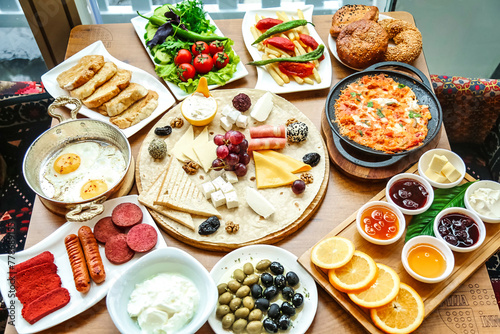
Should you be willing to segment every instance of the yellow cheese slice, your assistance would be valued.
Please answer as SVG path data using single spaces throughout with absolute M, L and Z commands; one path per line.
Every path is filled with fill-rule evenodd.
M 177 159 L 184 162 L 188 160 L 190 159 L 183 153 L 191 149 L 193 144 L 194 138 L 194 131 L 193 126 L 190 125 L 186 132 L 185 132 L 179 140 L 175 145 L 171 152 Z
M 217 157 L 216 151 L 217 145 L 210 139 L 202 144 L 197 145 L 193 145 L 193 148 L 196 155 L 200 164 L 207 174 L 212 165 L 212 163 Z
M 281 153 L 277 152 L 273 150 L 260 150 L 259 153 L 265 156 L 276 164 L 280 165 L 285 169 L 292 173 L 306 172 L 311 170 L 311 166 Z
M 255 165 L 256 172 L 257 188 L 270 188 L 283 186 L 292 184 L 298 177 L 290 172 L 289 170 L 279 164 L 276 159 L 270 158 L 260 153 L 260 151 L 254 151 L 253 154 Z
M 201 165 L 201 163 L 196 154 L 194 150 L 194 147 L 196 147 L 205 143 L 209 140 L 208 128 L 206 126 L 199 135 L 193 141 L 191 147 L 187 148 L 183 151 L 183 153 L 186 157 L 192 161 L 197 163 L 197 164 Z

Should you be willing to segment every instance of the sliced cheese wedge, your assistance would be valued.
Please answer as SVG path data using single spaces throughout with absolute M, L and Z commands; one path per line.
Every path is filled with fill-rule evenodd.
M 205 127 L 199 135 L 194 139 L 190 148 L 186 148 L 183 152 L 183 153 L 186 157 L 192 161 L 197 163 L 197 164 L 201 165 L 201 163 L 196 154 L 194 150 L 194 148 L 203 144 L 207 142 L 209 139 L 208 127 Z
M 199 163 L 207 174 L 212 165 L 212 163 L 217 157 L 216 151 L 217 145 L 211 139 L 204 143 L 194 146 L 193 147 L 195 153 L 198 159 Z
M 153 204 L 163 205 L 176 210 L 202 216 L 214 216 L 221 217 L 220 213 L 209 202 L 198 188 L 191 180 L 182 168 L 181 164 L 177 160 L 171 157 L 167 165 L 167 172 L 156 200 Z
M 259 215 L 266 219 L 273 214 L 276 210 L 272 204 L 261 194 L 255 189 L 247 186 L 246 191 L 246 200 L 249 206 Z
M 266 156 L 260 153 L 260 151 L 254 151 L 253 156 L 255 164 L 257 187 L 258 189 L 266 188 L 270 188 L 283 186 L 292 184 L 298 177 L 282 166 L 274 159 Z
M 155 205 L 154 203 L 157 198 L 162 184 L 167 172 L 165 169 L 147 191 L 143 191 L 138 197 L 138 201 L 150 209 L 167 217 L 194 231 L 195 230 L 194 223 L 192 217 L 189 213 L 174 210 L 162 205 Z
M 194 131 L 193 126 L 190 125 L 186 132 L 185 132 L 179 140 L 175 145 L 171 152 L 177 159 L 184 162 L 189 160 L 189 158 L 183 153 L 190 150 L 192 149 L 192 147 L 194 139 Z
M 306 172 L 311 170 L 311 166 L 286 155 L 273 150 L 260 150 L 259 153 L 263 155 L 269 159 L 274 161 L 274 163 L 281 166 L 287 170 L 292 173 Z

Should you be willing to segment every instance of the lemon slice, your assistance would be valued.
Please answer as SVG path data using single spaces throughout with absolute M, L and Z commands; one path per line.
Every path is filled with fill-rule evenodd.
M 311 253 L 311 260 L 314 264 L 323 269 L 331 269 L 338 268 L 345 265 L 346 263 L 350 261 L 355 251 L 355 247 L 351 241 L 345 238 L 335 236 L 323 240 L 316 245 L 314 247 Z
M 329 270 L 328 274 L 330 283 L 337 289 L 340 291 L 350 293 L 358 293 L 370 287 L 376 280 L 378 272 L 378 268 L 374 260 L 368 255 L 360 251 L 355 251 L 351 260 L 343 266 L 339 268 Z

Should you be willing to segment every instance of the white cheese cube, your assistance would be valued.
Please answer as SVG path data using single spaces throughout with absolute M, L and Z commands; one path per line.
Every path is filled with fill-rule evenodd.
M 226 116 L 224 116 L 220 118 L 220 126 L 226 131 L 228 131 L 232 129 L 232 125 L 233 125 Z
M 221 175 L 211 182 L 217 191 L 221 189 L 224 184 L 226 184 L 226 182 L 222 177 Z
M 442 171 L 441 172 L 450 182 L 454 182 L 458 180 L 461 176 L 460 172 L 449 162 L 447 162 L 443 167 Z
M 442 183 L 447 183 L 447 178 L 440 173 L 437 173 L 435 172 L 430 168 L 425 171 L 425 175 L 430 179 L 435 182 Z
M 274 105 L 273 106 L 272 98 L 273 98 L 271 93 L 270 92 L 266 92 L 254 105 L 250 114 L 251 117 L 260 122 L 261 122 L 265 121 L 268 117 Z
M 244 115 L 240 114 L 237 119 L 236 122 L 236 126 L 240 127 L 241 128 L 246 128 L 248 124 L 248 117 Z
M 429 165 L 429 168 L 436 173 L 440 173 L 445 165 L 448 161 L 448 160 L 445 155 L 440 155 L 434 154 Z
M 229 105 L 226 105 L 223 109 L 221 113 L 222 116 L 227 116 L 231 110 L 235 109 Z
M 226 194 L 235 190 L 235 189 L 231 183 L 230 182 L 226 182 L 223 186 L 222 184 L 220 191 L 221 189 L 223 193 Z
M 212 194 L 211 199 L 213 204 L 216 208 L 226 203 L 226 198 L 222 191 L 220 190 L 213 193 Z
M 227 208 L 229 209 L 238 207 L 239 205 L 238 197 L 236 191 L 232 191 L 230 192 L 225 194 L 226 204 Z
M 259 215 L 266 219 L 273 214 L 276 210 L 272 204 L 262 195 L 255 189 L 247 186 L 246 191 L 246 200 L 249 206 Z
M 210 199 L 213 192 L 214 193 L 216 190 L 211 181 L 207 181 L 209 182 L 206 182 L 201 185 L 202 189 L 202 192 L 207 199 Z
M 226 116 L 231 123 L 234 124 L 238 118 L 241 114 L 238 110 L 234 109 L 231 109 L 233 110 L 229 111 L 228 115 Z
M 238 177 L 234 171 L 224 171 L 223 177 L 224 176 L 226 181 L 231 183 L 232 184 L 233 184 L 239 181 Z

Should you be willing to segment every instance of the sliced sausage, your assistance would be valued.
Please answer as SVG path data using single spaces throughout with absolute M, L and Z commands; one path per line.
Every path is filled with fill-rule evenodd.
M 49 262 L 53 263 L 54 261 L 54 257 L 52 253 L 48 251 L 45 251 L 40 254 L 36 256 L 18 264 L 11 268 L 11 276 L 15 276 L 15 274 L 34 266 Z
M 85 257 L 81 246 L 79 237 L 75 234 L 71 234 L 65 237 L 65 244 L 68 255 L 70 262 L 73 274 L 75 286 L 78 292 L 87 293 L 90 289 L 90 277 L 85 259 Z
M 97 241 L 105 244 L 110 237 L 119 234 L 123 232 L 112 222 L 112 221 L 111 217 L 104 217 L 98 221 L 94 227 L 94 235 Z
M 156 229 L 152 226 L 148 224 L 138 224 L 130 229 L 127 235 L 127 243 L 129 247 L 133 250 L 137 252 L 146 252 L 152 249 L 156 245 L 158 236 Z
M 115 207 L 112 213 L 112 220 L 117 226 L 122 227 L 131 227 L 142 222 L 143 216 L 142 211 L 139 206 L 133 203 L 122 203 Z
M 97 283 L 101 283 L 105 280 L 106 276 L 103 263 L 99 251 L 99 247 L 90 227 L 86 226 L 82 226 L 78 231 L 78 236 L 80 240 L 82 246 L 86 261 L 89 273 L 93 281 Z
M 108 240 L 105 246 L 105 253 L 106 257 L 111 263 L 116 264 L 121 264 L 129 261 L 134 256 L 135 252 L 128 246 L 127 241 L 127 236 L 124 234 L 120 234 L 112 237 Z
M 49 314 L 63 307 L 70 302 L 70 295 L 67 289 L 61 287 L 50 291 L 47 293 L 41 296 L 32 302 L 24 306 L 22 310 L 22 315 L 28 323 L 33 324 Z

